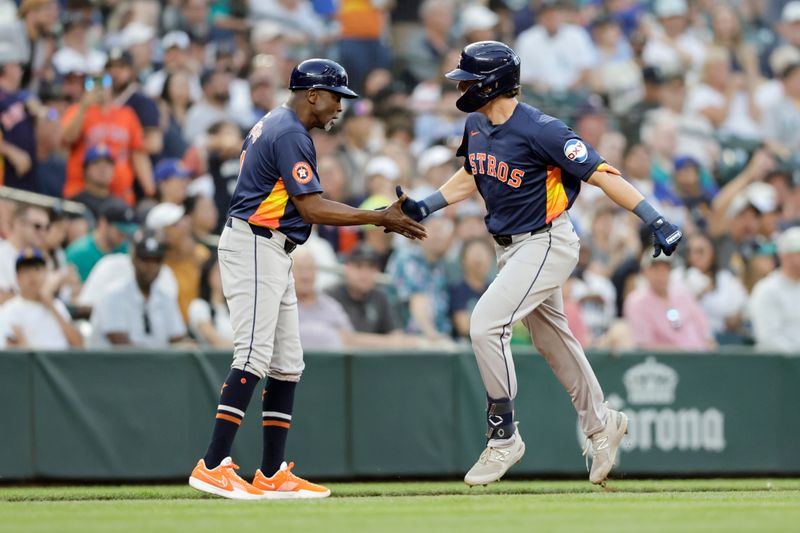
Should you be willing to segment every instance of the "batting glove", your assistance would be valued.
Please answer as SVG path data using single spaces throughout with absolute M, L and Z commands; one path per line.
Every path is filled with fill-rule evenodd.
M 400 207 L 405 215 L 419 223 L 430 214 L 430 209 L 424 200 L 422 201 L 416 201 L 409 197 L 404 201 Z M 399 184 L 396 188 L 397 197 L 399 198 L 404 194 Z
M 661 217 L 650 224 L 654 237 L 654 252 L 653 257 L 657 257 L 663 252 L 666 256 L 670 256 L 676 249 L 683 235 L 679 228 Z

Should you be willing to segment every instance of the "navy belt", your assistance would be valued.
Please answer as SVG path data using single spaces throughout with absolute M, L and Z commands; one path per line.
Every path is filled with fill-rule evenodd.
M 517 242 L 523 238 L 547 231 L 552 227 L 552 223 L 548 223 L 529 232 L 515 235 L 492 235 L 492 237 L 498 245 L 505 247 L 509 246 Z
M 268 239 L 272 239 L 273 233 L 270 229 L 260 226 L 247 223 L 248 227 L 253 234 Z M 297 244 L 287 238 L 286 238 L 284 242 L 283 248 L 286 253 L 289 254 L 297 247 Z M 230 216 L 225 223 L 226 227 L 232 228 L 233 226 L 232 218 Z

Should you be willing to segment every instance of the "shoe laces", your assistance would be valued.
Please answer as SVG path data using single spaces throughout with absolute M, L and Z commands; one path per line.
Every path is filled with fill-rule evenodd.
M 510 451 L 492 447 L 487 447 L 481 454 L 478 461 L 482 464 L 485 464 L 491 461 L 496 461 L 501 462 L 505 461 L 506 457 L 509 455 Z
M 230 464 L 224 465 L 220 465 L 226 470 L 228 474 L 236 479 L 236 480 L 244 482 L 244 480 L 235 472 L 241 468 L 233 462 L 228 463 Z

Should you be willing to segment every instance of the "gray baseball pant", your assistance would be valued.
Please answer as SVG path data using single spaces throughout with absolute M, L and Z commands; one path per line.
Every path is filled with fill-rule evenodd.
M 517 393 L 517 382 L 510 344 L 512 324 L 521 319 L 530 333 L 535 347 L 547 361 L 557 378 L 567 391 L 577 412 L 582 432 L 589 436 L 604 428 L 608 411 L 601 388 L 581 346 L 570 331 L 563 307 L 562 287 L 577 264 L 580 243 L 568 215 L 564 213 L 554 220 L 550 230 L 528 236 L 515 237 L 515 242 L 506 247 L 496 246 L 499 273 L 478 302 L 471 316 L 470 335 L 477 362 L 488 396 L 493 399 L 514 399 Z

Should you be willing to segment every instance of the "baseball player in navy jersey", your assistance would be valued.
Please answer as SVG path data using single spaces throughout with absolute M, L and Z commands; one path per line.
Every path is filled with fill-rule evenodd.
M 457 82 L 461 95 L 456 106 L 468 115 L 462 143 L 456 155 L 464 157 L 464 166 L 435 193 L 421 201 L 407 200 L 401 208 L 417 221 L 428 214 L 479 192 L 487 206 L 486 226 L 496 242 L 499 273 L 478 302 L 470 319 L 470 337 L 487 394 L 488 445 L 465 477 L 467 485 L 483 485 L 500 479 L 524 454 L 525 446 L 514 418 L 517 383 L 509 342 L 513 323 L 522 319 L 536 346 L 570 396 L 588 443 L 585 453 L 592 449 L 591 483 L 604 483 L 613 465 L 620 443 L 628 427 L 625 414 L 611 409 L 604 402 L 603 393 L 581 347 L 569 329 L 562 300 L 562 287 L 577 263 L 580 243 L 567 213 L 585 181 L 602 189 L 614 202 L 638 215 L 653 230 L 655 255 L 672 253 L 682 237 L 680 230 L 662 217 L 618 172 L 561 121 L 517 100 L 521 62 L 513 50 L 500 42 L 488 41 L 469 44 L 462 52 L 458 67 L 445 76 Z
M 204 457 L 197 462 L 189 481 L 191 486 L 204 492 L 235 499 L 292 498 L 315 498 L 329 496 L 329 490 L 296 476 L 284 461 L 285 443 L 291 423 L 295 387 L 304 368 L 294 282 L 291 271 L 293 249 L 307 240 L 313 223 L 336 225 L 374 224 L 413 239 L 425 238 L 425 228 L 404 214 L 400 207 L 405 198 L 380 211 L 356 209 L 322 198 L 314 145 L 308 131 L 314 128 L 329 128 L 341 109 L 341 99 L 358 97 L 348 86 L 347 73 L 338 63 L 323 59 L 311 59 L 301 63 L 292 71 L 289 88 L 293 93 L 287 103 L 266 115 L 250 131 L 243 145 L 240 161 L 240 172 L 218 248 L 223 290 L 229 307 L 234 336 L 234 354 L 232 368 L 222 388 L 211 442 Z M 234 438 L 258 382 L 264 377 L 262 424 L 264 444 L 261 467 L 250 484 L 238 476 L 230 454 Z

